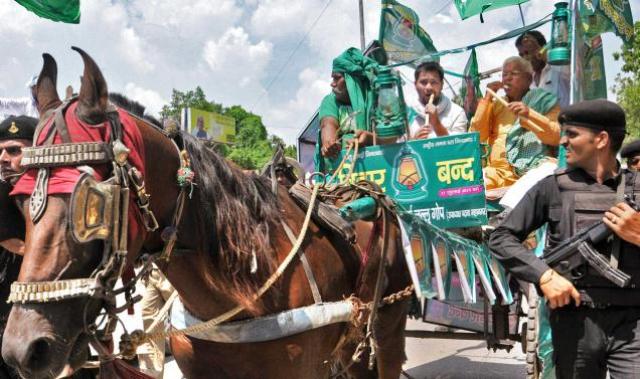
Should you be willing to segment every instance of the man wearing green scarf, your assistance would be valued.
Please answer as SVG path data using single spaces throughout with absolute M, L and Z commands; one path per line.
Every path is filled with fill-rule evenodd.
M 332 92 L 323 98 L 319 111 L 320 125 L 318 140 L 316 146 L 315 163 L 317 171 L 330 172 L 336 169 L 339 163 L 339 152 L 347 146 L 349 140 L 353 138 L 357 130 L 370 131 L 369 118 L 372 103 L 371 84 L 374 72 L 378 65 L 373 59 L 363 56 L 360 50 L 354 48 L 350 48 L 333 60 L 332 73 Z

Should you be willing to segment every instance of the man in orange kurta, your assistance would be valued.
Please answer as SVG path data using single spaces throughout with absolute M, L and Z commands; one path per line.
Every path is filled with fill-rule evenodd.
M 519 178 L 507 159 L 506 152 L 506 143 L 507 137 L 518 117 L 521 126 L 535 133 L 542 144 L 550 146 L 558 146 L 560 138 L 560 129 L 557 119 L 561 107 L 556 105 L 544 115 L 532 111 L 521 100 L 527 93 L 531 84 L 533 70 L 529 62 L 519 57 L 512 57 L 507 59 L 503 65 L 502 76 L 502 81 L 490 83 L 487 87 L 495 92 L 501 88 L 505 90 L 508 106 L 503 105 L 500 101 L 492 98 L 488 91 L 479 103 L 474 117 L 472 118 L 469 131 L 476 131 L 480 133 L 480 142 L 489 144 L 490 150 L 486 167 L 483 169 L 486 189 L 492 189 L 510 186 Z

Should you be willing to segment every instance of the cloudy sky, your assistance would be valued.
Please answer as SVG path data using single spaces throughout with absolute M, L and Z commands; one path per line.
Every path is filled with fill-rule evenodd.
M 41 52 L 48 52 L 56 58 L 59 67 L 58 90 L 62 95 L 68 83 L 77 89 L 82 71 L 81 58 L 69 48 L 77 45 L 92 55 L 102 69 L 111 91 L 118 91 L 146 105 L 151 114 L 156 114 L 169 99 L 172 89 L 188 90 L 200 85 L 210 99 L 228 106 L 238 104 L 262 116 L 269 131 L 292 143 L 329 89 L 331 60 L 348 46 L 359 47 L 358 0 L 81 0 L 81 23 L 77 25 L 63 24 L 41 19 L 10 0 L 0 0 L 0 73 L 0 97 L 26 97 L 25 82 L 41 69 Z M 461 21 L 451 0 L 403 0 L 403 4 L 411 7 L 421 16 L 421 25 L 431 36 L 439 50 L 463 46 L 496 36 L 522 25 L 517 7 L 506 8 L 486 14 L 484 25 L 476 18 Z M 481 71 L 496 67 L 507 57 L 516 53 L 512 40 L 479 48 L 477 52 Z M 379 25 L 380 1 L 364 0 L 366 41 L 377 38 Z M 621 65 L 612 59 L 612 53 L 620 48 L 620 42 L 612 33 L 603 37 L 609 88 Z M 553 11 L 553 0 L 532 0 L 523 6 L 525 21 L 531 23 Z M 466 53 L 444 57 L 441 61 L 446 69 L 460 72 L 468 57 Z M 630 0 L 636 19 L 640 13 L 640 0 Z M 410 102 L 415 100 L 414 91 L 407 87 L 406 94 Z M 547 35 L 551 32 L 549 24 L 540 29 Z M 457 89 L 459 80 L 450 77 L 451 82 Z

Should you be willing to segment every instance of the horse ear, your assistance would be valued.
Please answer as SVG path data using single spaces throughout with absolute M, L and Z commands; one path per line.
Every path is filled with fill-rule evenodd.
M 106 82 L 99 68 L 95 62 L 88 54 L 78 47 L 71 47 L 81 55 L 84 62 L 84 72 L 82 76 L 76 113 L 79 118 L 83 121 L 93 125 L 103 123 L 106 119 L 106 112 L 108 101 L 108 91 Z
M 41 116 L 47 111 L 56 107 L 61 103 L 56 87 L 57 81 L 57 64 L 55 60 L 51 55 L 45 53 L 42 55 L 43 59 L 43 66 L 39 75 L 35 88 L 35 96 L 37 103 L 37 108 Z

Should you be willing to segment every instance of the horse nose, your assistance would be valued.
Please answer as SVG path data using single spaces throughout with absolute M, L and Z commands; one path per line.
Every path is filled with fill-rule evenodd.
M 52 354 L 53 339 L 48 337 L 41 337 L 34 340 L 29 343 L 25 343 L 21 341 L 15 341 L 18 343 L 12 343 L 11 339 L 4 339 L 2 347 L 2 354 L 7 364 L 20 369 L 24 373 L 31 373 L 28 376 L 38 377 L 37 373 L 43 372 L 48 370 L 51 364 Z

